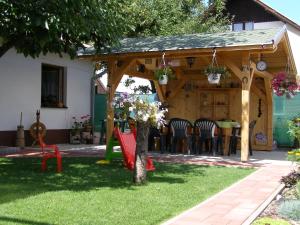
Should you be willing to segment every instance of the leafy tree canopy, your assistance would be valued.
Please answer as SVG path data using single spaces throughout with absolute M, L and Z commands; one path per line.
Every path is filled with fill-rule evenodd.
M 51 52 L 60 54 L 64 52 L 74 57 L 78 48 L 83 47 L 83 43 L 93 43 L 98 50 L 103 47 L 108 46 L 116 42 L 125 29 L 126 24 L 123 8 L 124 0 L 28 0 L 0 0 L 0 58 L 10 47 L 15 47 L 18 52 L 22 52 L 25 56 L 29 55 L 33 57 L 36 57 L 43 53 Z
M 226 29 L 226 26 L 229 22 L 228 17 L 223 14 L 225 5 L 224 0 L 216 0 L 210 1 L 207 5 L 204 0 L 128 0 L 129 3 L 126 9 L 129 16 L 128 23 L 132 29 L 127 31 L 126 36 L 134 37 L 139 36 L 153 36 L 160 35 L 164 36 L 168 35 L 196 33 L 222 31 Z
M 0 58 L 8 49 L 15 47 L 17 52 L 34 57 L 50 52 L 59 54 L 66 53 L 73 57 L 76 55 L 76 51 L 85 44 L 93 44 L 95 48 L 99 51 L 103 48 L 116 44 L 121 37 L 126 36 L 130 37 L 183 34 L 224 30 L 225 26 L 228 22 L 228 18 L 223 15 L 224 4 L 222 0 L 217 0 L 209 1 L 208 5 L 204 4 L 205 0 L 0 0 Z

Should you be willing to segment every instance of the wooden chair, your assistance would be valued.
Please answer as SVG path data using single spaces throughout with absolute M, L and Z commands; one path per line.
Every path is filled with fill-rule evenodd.
M 41 135 L 39 135 L 39 143 L 42 150 L 42 170 L 43 172 L 47 170 L 47 160 L 51 158 L 56 158 L 57 160 L 57 171 L 58 173 L 62 172 L 62 158 L 59 150 L 57 146 L 58 145 L 49 145 L 45 144 L 43 140 Z

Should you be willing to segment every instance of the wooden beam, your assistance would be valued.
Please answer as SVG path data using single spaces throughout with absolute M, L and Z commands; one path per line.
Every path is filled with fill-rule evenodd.
M 120 81 L 120 77 L 121 79 L 124 74 L 125 74 L 130 67 L 136 64 L 136 59 L 120 60 L 118 60 L 114 59 L 109 62 L 110 66 L 115 68 L 114 71 L 112 79 L 111 83 L 112 82 L 113 84 L 117 83 L 117 85 Z M 119 67 L 118 64 L 121 64 Z
M 272 93 L 273 91 L 271 85 L 271 79 L 264 78 L 265 87 L 267 102 L 267 146 L 272 147 L 273 141 L 273 98 Z
M 144 73 L 143 73 L 136 71 L 129 71 L 125 73 L 127 74 L 127 75 L 140 78 L 151 80 L 154 80 L 154 76 L 152 72 L 151 71 L 147 71 Z
M 251 62 L 250 65 L 250 67 L 254 69 L 254 73 L 259 76 L 263 78 L 272 79 L 273 77 L 273 76 L 270 72 L 266 71 L 258 71 L 256 67 L 256 64 L 253 62 Z
M 183 74 L 182 76 L 182 70 L 180 68 L 176 68 L 175 71 L 176 78 L 179 80 L 182 79 Z
M 163 91 L 161 88 L 161 87 L 158 82 L 157 80 L 152 81 L 154 82 L 155 88 L 158 95 L 160 101 L 163 103 L 166 101 Z
M 262 99 L 262 101 L 266 102 L 267 101 L 266 98 L 266 94 L 258 88 L 256 87 L 258 86 L 252 85 L 251 87 L 251 91 L 257 95 L 258 97 Z
M 186 79 L 182 79 L 178 85 L 172 90 L 170 96 L 168 96 L 168 100 L 169 100 L 175 97 L 180 91 L 185 84 L 186 83 Z
M 224 60 L 223 61 L 226 67 L 227 66 L 241 81 L 243 77 L 242 76 L 242 72 L 240 68 L 235 64 L 231 61 L 226 59 Z

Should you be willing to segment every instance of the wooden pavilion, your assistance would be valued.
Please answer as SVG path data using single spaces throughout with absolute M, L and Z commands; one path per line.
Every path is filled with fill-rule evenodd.
M 108 52 L 96 54 L 94 48 L 89 48 L 79 53 L 79 57 L 106 62 L 108 67 L 107 139 L 112 136 L 114 113 L 112 103 L 116 89 L 123 75 L 126 74 L 135 77 L 145 78 L 153 81 L 160 101 L 169 104 L 168 118 L 178 117 L 194 121 L 199 118 L 209 118 L 214 120 L 229 119 L 239 121 L 241 125 L 241 161 L 247 161 L 249 156 L 249 122 L 255 119 L 257 123 L 255 127 L 254 134 L 260 133 L 267 138 L 264 142 L 253 141 L 253 149 L 258 150 L 272 150 L 273 137 L 272 130 L 272 120 L 273 108 L 271 80 L 277 72 L 285 71 L 288 64 L 294 79 L 297 73 L 287 34 L 286 27 L 282 28 L 208 34 L 195 34 L 179 36 L 165 37 L 131 38 L 122 40 L 119 46 Z M 231 74 L 230 78 L 222 80 L 220 85 L 209 85 L 203 70 L 211 63 L 213 50 L 216 50 L 218 64 L 226 66 Z M 175 79 L 170 81 L 167 85 L 161 86 L 154 78 L 154 72 L 161 61 L 164 52 L 166 60 L 172 65 L 176 75 Z M 256 63 L 261 60 L 267 62 L 267 68 L 264 72 L 257 69 Z

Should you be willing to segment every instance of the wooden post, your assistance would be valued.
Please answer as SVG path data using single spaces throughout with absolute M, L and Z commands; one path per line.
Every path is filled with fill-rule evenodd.
M 113 101 L 115 92 L 121 80 L 123 75 L 136 61 L 135 59 L 131 59 L 125 60 L 121 62 L 116 59 L 110 59 L 108 62 L 108 73 L 107 94 L 107 121 L 106 140 L 106 144 L 108 147 L 109 140 L 111 137 L 113 132 L 114 124 L 114 114 Z
M 267 145 L 272 148 L 273 140 L 273 101 L 271 83 L 271 79 L 267 78 L 264 78 L 266 95 L 267 109 Z
M 243 56 L 241 76 L 242 86 L 242 100 L 241 98 L 242 104 L 241 126 L 241 161 L 243 162 L 248 161 L 249 153 L 249 137 L 250 105 L 250 90 L 253 76 L 254 72 L 254 68 L 250 69 L 250 61 L 249 54 L 244 54 Z

